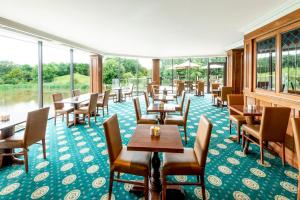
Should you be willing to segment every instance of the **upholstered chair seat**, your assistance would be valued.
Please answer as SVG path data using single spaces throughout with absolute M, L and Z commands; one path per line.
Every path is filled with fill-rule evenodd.
M 164 153 L 163 156 L 163 163 L 162 167 L 164 171 L 164 174 L 173 175 L 193 175 L 199 173 L 200 170 L 201 172 L 201 168 L 198 161 L 194 151 L 192 148 L 184 148 L 184 153 Z

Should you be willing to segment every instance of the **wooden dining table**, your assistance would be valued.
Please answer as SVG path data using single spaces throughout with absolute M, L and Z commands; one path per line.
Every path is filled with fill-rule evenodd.
M 155 94 L 153 98 L 154 101 L 160 101 L 165 102 L 174 101 L 174 95 L 167 95 L 159 94 Z
M 0 121 L 0 140 L 7 138 L 14 135 L 15 133 L 15 126 L 25 123 L 27 118 L 25 116 L 11 115 L 9 120 L 7 121 Z M 11 164 L 24 164 L 24 161 L 14 156 L 0 156 L 0 168 Z M 0 153 L 11 153 L 15 150 L 11 149 L 0 149 Z
M 150 112 L 156 112 L 160 113 L 160 124 L 163 124 L 166 114 L 166 113 L 171 112 L 176 112 L 176 105 L 172 104 L 162 103 L 152 103 L 148 106 L 147 111 Z
M 247 124 L 254 124 L 254 118 L 258 116 L 262 116 L 263 108 L 262 106 L 248 105 L 230 105 L 229 108 L 230 109 L 235 112 L 239 114 L 240 115 L 245 116 Z
M 157 125 L 160 129 L 160 136 L 150 136 L 150 127 L 154 125 L 138 124 L 127 146 L 127 150 L 132 151 L 144 151 L 153 152 L 151 161 L 152 165 L 151 175 L 150 182 L 150 190 L 160 193 L 162 188 L 160 177 L 160 169 L 161 161 L 159 157 L 159 152 L 180 153 L 184 153 L 184 149 L 179 131 L 177 125 Z

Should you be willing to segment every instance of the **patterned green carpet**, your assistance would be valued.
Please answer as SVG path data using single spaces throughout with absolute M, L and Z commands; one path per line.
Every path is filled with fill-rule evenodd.
M 30 148 L 29 157 L 29 174 L 25 173 L 24 166 L 12 166 L 1 169 L 0 174 L 0 199 L 83 199 L 107 199 L 109 172 L 108 158 L 102 124 L 104 120 L 101 116 L 95 124 L 92 120 L 91 128 L 85 125 L 81 125 L 71 128 L 66 128 L 59 118 L 58 123 L 55 127 L 52 120 L 48 121 L 47 138 L 47 159 L 43 160 L 41 146 L 35 145 Z M 259 148 L 251 144 L 250 152 L 246 157 L 241 151 L 241 146 L 229 140 L 228 115 L 227 109 L 222 110 L 212 106 L 210 97 L 208 94 L 205 98 L 192 96 L 188 125 L 188 147 L 192 147 L 196 133 L 198 121 L 201 114 L 205 114 L 214 124 L 205 176 L 208 199 L 296 199 L 298 171 L 287 165 L 283 168 L 280 158 L 269 153 L 265 153 L 265 167 L 259 164 Z M 132 100 L 122 103 L 110 103 L 110 114 L 117 113 L 121 129 L 123 144 L 127 144 L 136 126 L 134 110 Z M 130 184 L 114 183 L 113 191 L 115 199 L 139 199 L 142 197 L 128 192 Z M 201 191 L 200 187 L 186 186 L 184 188 L 188 199 L 201 199 Z M 195 179 L 195 177 L 178 176 L 170 178 L 182 181 Z M 139 178 L 125 174 L 121 177 L 130 179 Z M 144 104 L 141 109 L 145 111 Z M 143 98 L 139 98 L 143 104 Z

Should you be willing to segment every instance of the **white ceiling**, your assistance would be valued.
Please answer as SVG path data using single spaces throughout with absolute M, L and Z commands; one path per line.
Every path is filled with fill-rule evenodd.
M 276 12 L 280 8 L 300 0 L 24 0 L 0 0 L 0 17 L 5 18 L 78 43 L 108 54 L 113 54 L 139 56 L 158 58 L 163 57 L 193 56 L 208 55 L 223 55 L 227 47 L 242 40 L 245 29 L 260 23 L 259 19 L 269 20 L 266 16 Z

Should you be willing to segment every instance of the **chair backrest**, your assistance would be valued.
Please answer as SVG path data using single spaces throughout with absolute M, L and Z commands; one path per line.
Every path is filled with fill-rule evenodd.
M 184 123 L 186 124 L 188 117 L 189 109 L 190 105 L 190 101 L 191 101 L 189 96 L 187 103 L 184 115 Z
M 219 83 L 212 83 L 211 86 L 212 91 L 214 89 L 218 89 L 220 85 Z
M 60 102 L 63 100 L 63 97 L 61 93 L 55 93 L 57 94 L 52 94 L 53 104 L 54 102 L 54 108 L 55 110 L 59 110 L 63 108 L 64 108 L 64 104 L 62 103 L 57 103 Z
M 229 106 L 234 105 L 244 105 L 244 96 L 240 94 L 231 94 L 227 95 L 228 104 L 229 112 L 230 115 L 236 115 L 237 113 L 233 111 L 229 108 Z
M 184 90 L 184 82 L 180 81 L 178 81 L 177 86 L 177 96 L 183 95 L 182 94 L 182 93 Z
M 185 93 L 187 92 L 183 91 L 182 93 L 180 105 L 180 108 L 183 109 L 185 97 Z
M 198 81 L 197 83 L 197 87 L 198 91 L 204 91 L 204 82 L 202 81 Z
M 133 100 L 135 109 L 136 117 L 137 122 L 141 117 L 141 110 L 139 100 L 138 96 L 137 98 L 136 96 Z
M 103 106 L 108 106 L 109 97 L 110 93 L 110 90 L 106 90 L 104 93 L 103 102 Z
M 281 142 L 285 141 L 285 137 L 288 124 L 290 116 L 290 110 L 292 109 L 285 107 L 264 107 L 261 122 L 260 133 L 263 140 L 266 140 L 276 142 Z
M 223 86 L 221 90 L 221 97 L 222 101 L 227 101 L 227 96 L 228 94 L 232 94 L 232 87 Z
M 103 123 L 104 131 L 106 139 L 108 153 L 109 155 L 110 165 L 112 166 L 120 153 L 122 149 L 122 140 L 121 138 L 119 126 L 117 114 L 114 114 Z
M 95 113 L 96 111 L 98 97 L 98 93 L 93 93 L 90 95 L 90 99 L 88 107 L 89 111 L 89 113 Z
M 148 94 L 145 92 L 144 93 L 145 102 L 146 106 L 146 110 L 148 108 L 150 103 L 149 102 Z
M 81 93 L 79 89 L 74 90 L 72 91 L 72 95 L 73 97 L 80 96 Z
M 292 124 L 294 140 L 295 144 L 295 148 L 297 157 L 298 164 L 298 168 L 300 171 L 300 118 L 292 118 L 291 120 Z
M 46 131 L 48 119 L 49 110 L 49 106 L 45 108 L 39 109 L 34 111 L 28 112 L 27 117 L 26 126 L 24 136 L 24 143 L 26 147 L 27 147 L 45 138 Z
M 204 169 L 206 164 L 206 160 L 208 151 L 211 134 L 212 128 L 213 126 L 211 122 L 203 115 L 201 115 L 198 127 L 196 138 L 194 144 L 194 151 L 197 158 L 197 160 L 201 168 Z

